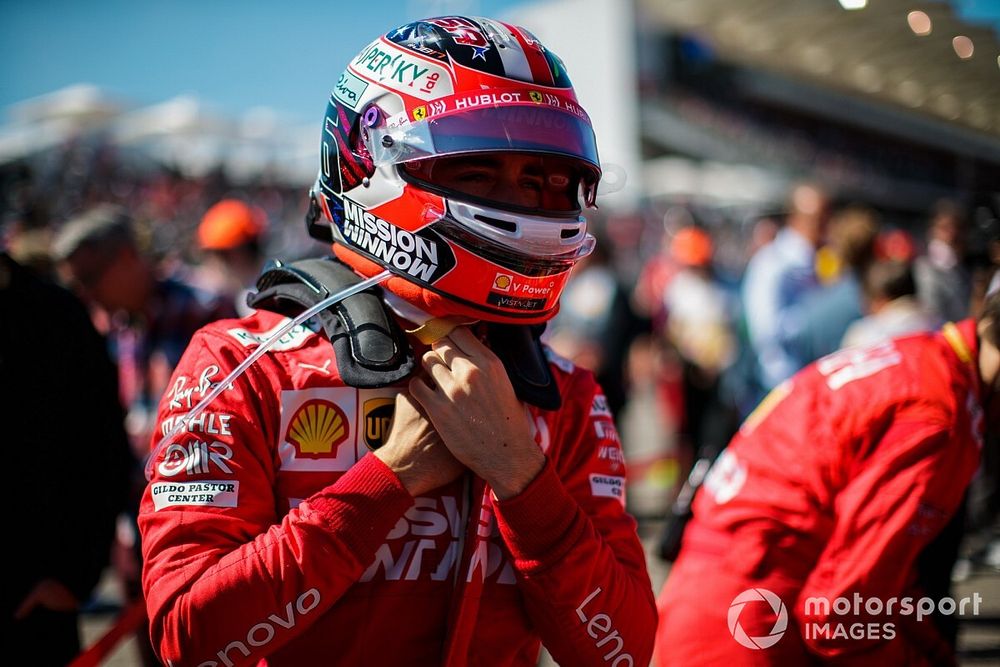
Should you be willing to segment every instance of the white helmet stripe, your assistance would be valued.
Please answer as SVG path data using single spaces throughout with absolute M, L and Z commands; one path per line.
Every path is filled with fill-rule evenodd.
M 506 77 L 523 81 L 532 81 L 533 77 L 528 60 L 520 43 L 507 27 L 498 22 L 488 19 L 478 17 L 474 19 L 485 29 L 489 36 L 498 46 L 497 51 L 503 64 Z

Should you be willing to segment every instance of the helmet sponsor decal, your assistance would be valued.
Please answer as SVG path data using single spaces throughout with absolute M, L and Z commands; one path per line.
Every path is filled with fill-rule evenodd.
M 456 264 L 455 256 L 449 244 L 436 233 L 426 228 L 415 233 L 404 230 L 376 216 L 354 201 L 343 198 L 343 215 L 335 218 L 342 235 L 354 248 L 370 256 L 387 268 L 432 285 L 449 272 Z
M 494 290 L 502 292 L 509 292 L 513 279 L 513 275 L 497 273 L 494 280 L 493 287 Z
M 487 298 L 487 302 L 492 305 L 502 308 L 516 310 L 521 310 L 534 312 L 543 309 L 546 299 L 539 299 L 523 298 L 494 292 L 490 292 Z
M 497 273 L 487 297 L 487 303 L 503 308 L 515 310 L 536 311 L 544 308 L 554 288 L 554 282 L 548 275 L 537 279 L 516 276 L 510 274 Z
M 370 84 L 346 70 L 341 75 L 336 84 L 333 93 L 337 100 L 354 110 L 357 110 L 364 94 Z
M 391 90 L 426 101 L 453 94 L 452 75 L 447 69 L 426 59 L 417 56 L 386 41 L 380 39 L 371 43 L 349 66 L 354 74 Z
M 567 112 L 590 123 L 589 114 L 573 99 L 564 95 L 541 91 L 513 88 L 511 89 L 496 89 L 486 92 L 465 92 L 435 100 L 422 107 L 423 111 L 419 112 L 420 118 L 412 118 L 418 120 L 447 113 L 485 107 L 505 107 L 511 105 L 521 105 L 531 108 L 535 106 L 550 107 Z M 519 115 L 517 120 L 531 124 L 532 116 Z M 538 116 L 538 122 L 553 123 L 553 117 Z M 414 116 L 415 109 L 410 116 Z

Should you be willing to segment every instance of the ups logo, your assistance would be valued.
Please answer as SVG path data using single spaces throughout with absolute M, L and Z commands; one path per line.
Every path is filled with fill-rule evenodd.
M 363 424 L 364 442 L 369 449 L 374 450 L 382 446 L 390 430 L 394 411 L 394 398 L 388 397 L 379 397 L 366 400 L 363 405 Z

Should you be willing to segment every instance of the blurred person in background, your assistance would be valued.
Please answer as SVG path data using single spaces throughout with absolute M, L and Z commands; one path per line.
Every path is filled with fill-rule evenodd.
M 195 331 L 208 322 L 233 314 L 233 309 L 216 295 L 195 288 L 174 278 L 159 278 L 153 260 L 140 249 L 136 236 L 135 223 L 122 207 L 99 205 L 66 222 L 59 231 L 53 243 L 53 253 L 63 279 L 97 308 L 97 319 L 106 323 L 112 354 L 119 367 L 120 391 L 128 413 L 127 424 L 137 456 L 143 456 L 149 446 L 156 406 L 165 390 L 172 371 Z
M 676 350 L 668 344 L 666 296 L 674 279 L 684 267 L 673 254 L 673 240 L 678 231 L 694 225 L 693 214 L 684 205 L 673 205 L 664 213 L 658 251 L 642 266 L 631 295 L 633 310 L 648 323 L 648 335 L 639 335 L 632 343 L 627 356 L 627 373 L 630 389 L 628 417 L 631 424 L 625 426 L 627 441 L 635 444 L 642 440 L 648 446 L 652 433 L 657 433 L 661 442 L 651 448 L 659 455 L 669 453 L 673 458 L 675 436 L 684 420 L 684 384 L 682 363 Z
M 197 242 L 203 257 L 192 278 L 192 282 L 210 292 L 219 294 L 231 301 L 238 316 L 248 315 L 252 310 L 246 303 L 246 296 L 255 283 L 263 265 L 261 249 L 262 238 L 267 226 L 266 215 L 262 209 L 235 199 L 225 199 L 212 206 L 204 215 L 197 229 Z
M 975 573 L 976 567 L 984 566 L 1000 572 L 1000 433 L 994 433 L 994 443 L 986 443 L 983 452 L 983 464 L 969 491 L 967 532 L 964 553 L 956 570 L 956 576 L 960 578 Z M 970 268 L 972 288 L 971 311 L 977 317 L 984 309 L 985 295 L 1000 291 L 1000 193 L 994 193 L 991 205 L 981 205 L 975 209 L 969 236 L 967 262 Z
M 926 620 L 885 606 L 890 599 L 937 597 L 947 594 L 959 531 L 951 530 L 967 488 L 980 463 L 985 431 L 1000 429 L 1000 292 L 988 298 L 981 319 L 946 324 L 940 331 L 898 338 L 869 347 L 844 349 L 809 366 L 775 389 L 748 419 L 710 471 L 694 502 L 694 512 L 678 559 L 659 598 L 660 620 L 656 657 L 658 665 L 792 665 L 817 663 L 864 665 L 954 665 L 954 618 L 935 614 Z M 852 601 L 846 612 L 836 600 Z M 861 637 L 843 628 L 863 628 Z M 866 601 L 879 600 L 877 612 Z
M 873 260 L 879 224 L 876 214 L 868 208 L 849 207 L 834 214 L 830 220 L 826 247 L 833 265 L 828 283 L 804 297 L 795 317 L 802 324 L 789 343 L 797 358 L 807 362 L 811 362 L 837 350 L 850 324 L 863 316 L 862 280 L 866 270 Z
M 662 297 L 666 315 L 665 342 L 676 351 L 681 361 L 683 382 L 683 417 L 679 428 L 683 444 L 694 458 L 705 455 L 704 449 L 719 452 L 731 435 L 729 412 L 720 402 L 719 381 L 723 372 L 733 361 L 736 353 L 732 317 L 736 307 L 729 295 L 715 279 L 712 272 L 713 242 L 708 232 L 698 227 L 690 226 L 681 229 L 672 237 L 670 253 L 680 268 Z
M 863 288 L 866 316 L 851 324 L 844 335 L 841 347 L 869 345 L 890 338 L 910 333 L 937 329 L 942 323 L 939 317 L 929 311 L 917 299 L 912 263 L 904 260 L 887 260 L 875 261 L 866 271 L 863 280 Z
M 599 238 L 593 252 L 577 264 L 560 300 L 560 311 L 547 328 L 543 338 L 555 352 L 565 357 L 577 365 L 594 372 L 605 393 L 612 414 L 618 415 L 626 400 L 625 371 L 625 353 L 641 328 L 641 322 L 632 310 L 628 295 L 609 261 L 605 242 Z
M 986 294 L 1000 287 L 1000 193 L 996 193 L 993 206 L 980 206 L 976 208 L 967 236 L 966 265 L 969 269 L 971 289 L 970 312 L 974 317 L 980 312 Z
M 95 309 L 96 318 L 106 326 L 112 356 L 118 365 L 118 384 L 121 400 L 127 411 L 126 426 L 135 458 L 141 463 L 133 468 L 127 520 L 120 521 L 115 552 L 115 565 L 124 583 L 126 597 L 130 601 L 140 597 L 141 554 L 135 520 L 145 482 L 142 465 L 154 437 L 155 410 L 177 363 L 196 330 L 213 320 L 233 314 L 233 308 L 218 297 L 196 289 L 174 278 L 159 278 L 153 260 L 141 250 L 136 238 L 135 223 L 122 207 L 99 205 L 66 222 L 53 241 L 53 254 L 64 280 L 75 288 Z M 148 638 L 148 629 L 139 632 L 139 644 L 145 664 L 156 664 Z
M 34 207 L 10 215 L 6 222 L 0 221 L 0 228 L 4 236 L 0 240 L 0 247 L 4 247 L 7 255 L 21 266 L 30 270 L 37 276 L 54 283 L 57 278 L 50 251 L 53 232 L 51 226 L 47 225 L 43 212 Z
M 825 238 L 830 198 L 817 185 L 803 184 L 793 188 L 790 199 L 790 210 L 784 225 L 772 242 L 762 247 L 750 260 L 744 279 L 742 294 L 749 342 L 757 357 L 760 384 L 765 391 L 776 386 L 810 361 L 802 358 L 790 343 L 803 327 L 798 308 L 809 293 L 818 287 L 815 265 L 816 251 Z
M 4 484 L 8 518 L 6 526 L 13 541 L 3 559 L 11 566 L 3 588 L 2 633 L 6 655 L 21 664 L 57 666 L 68 664 L 80 651 L 77 612 L 88 599 L 108 561 L 117 516 L 124 508 L 132 461 L 118 397 L 116 375 L 103 340 L 95 330 L 83 305 L 70 292 L 44 281 L 0 251 L 0 403 L 3 407 L 4 441 L 10 474 Z
M 964 211 L 952 200 L 941 200 L 935 205 L 928 229 L 928 241 L 925 255 L 916 259 L 914 269 L 918 298 L 932 312 L 945 321 L 959 321 L 970 314 L 971 277 L 963 263 L 965 252 L 964 237 L 966 229 Z
M 749 244 L 747 247 L 747 261 L 761 249 L 765 246 L 773 242 L 781 228 L 779 222 L 772 217 L 766 216 L 755 221 L 751 229 Z
M 714 244 L 708 232 L 696 226 L 686 226 L 674 233 L 670 246 L 673 259 L 681 267 L 663 296 L 666 324 L 661 332 L 662 342 L 678 358 L 681 369 L 681 418 L 678 425 L 679 477 L 689 480 L 675 498 L 658 548 L 661 557 L 669 561 L 675 558 L 681 535 L 690 516 L 690 499 L 688 490 L 700 483 L 700 476 L 725 446 L 737 426 L 737 411 L 732 402 L 723 396 L 722 378 L 736 358 L 737 346 L 733 318 L 739 307 L 715 277 L 712 268 Z
M 641 269 L 633 290 L 632 299 L 634 310 L 641 315 L 650 320 L 654 329 L 662 329 L 665 324 L 666 311 L 663 297 L 667 291 L 671 282 L 682 267 L 673 256 L 671 248 L 672 240 L 677 231 L 694 224 L 694 220 L 690 211 L 683 206 L 673 205 L 664 213 L 662 233 L 659 250 L 645 262 Z

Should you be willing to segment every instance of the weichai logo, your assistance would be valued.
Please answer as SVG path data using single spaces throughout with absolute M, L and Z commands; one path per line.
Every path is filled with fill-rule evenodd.
M 394 410 L 394 398 L 380 397 L 367 400 L 363 403 L 364 441 L 368 449 L 375 450 L 382 446 L 390 431 Z
M 339 445 L 346 441 L 349 435 L 349 422 L 342 410 L 332 402 L 320 399 L 314 399 L 306 402 L 298 408 L 290 420 L 285 440 L 295 446 L 298 456 L 306 458 L 336 458 Z
M 427 283 L 434 283 L 455 267 L 455 257 L 449 245 L 434 232 L 426 229 L 415 233 L 404 230 L 376 216 L 348 198 L 343 198 L 344 210 L 343 221 L 340 227 L 343 237 L 358 249 L 380 260 L 387 266 Z

